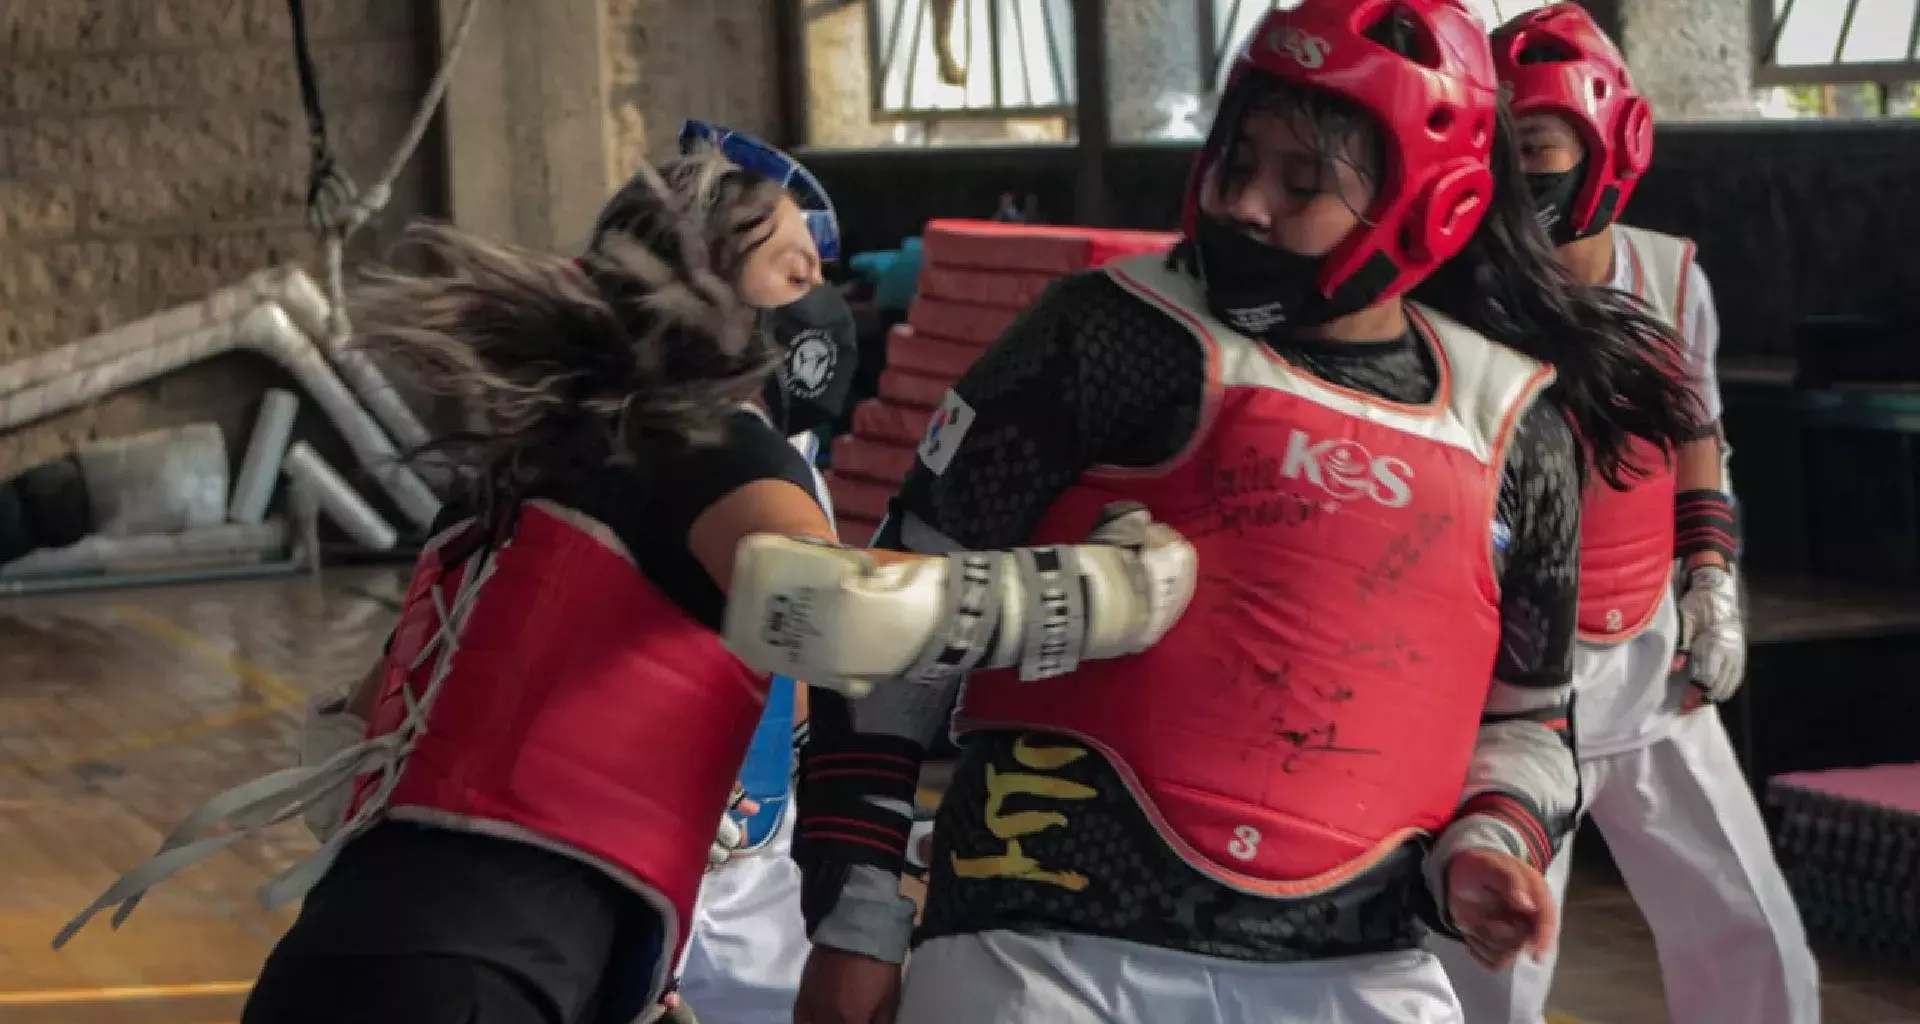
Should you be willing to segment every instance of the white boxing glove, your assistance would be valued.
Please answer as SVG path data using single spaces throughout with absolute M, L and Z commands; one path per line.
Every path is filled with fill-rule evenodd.
M 887 679 L 943 686 L 977 668 L 1017 667 L 1022 679 L 1037 680 L 1072 672 L 1081 661 L 1121 657 L 1148 649 L 1169 631 L 1192 598 L 1198 568 L 1195 549 L 1174 530 L 1153 521 L 1144 506 L 1117 503 L 1105 512 L 1088 543 L 953 554 L 881 564 L 870 553 L 815 541 L 764 534 L 743 538 L 738 549 L 723 631 L 727 646 L 749 666 L 857 696 Z
M 1684 635 L 1689 638 L 1689 657 L 1692 669 L 1692 682 L 1702 690 L 1710 703 L 1722 703 L 1734 696 L 1743 680 L 1747 651 L 1744 619 L 1741 611 L 1737 575 L 1721 566 L 1700 566 L 1689 571 L 1679 603 Z

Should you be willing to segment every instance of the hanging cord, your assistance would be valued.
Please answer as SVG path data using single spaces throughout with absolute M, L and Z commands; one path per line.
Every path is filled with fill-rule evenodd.
M 327 284 L 331 307 L 329 333 L 336 340 L 348 337 L 352 329 L 346 313 L 343 253 L 353 234 L 384 209 L 390 198 L 392 185 L 413 156 L 445 94 L 452 71 L 473 24 L 480 0 L 466 0 L 441 62 L 402 141 L 377 179 L 362 193 L 336 162 L 327 135 L 324 112 L 310 51 L 303 0 L 288 0 L 302 96 L 310 131 L 310 180 L 308 196 L 308 223 L 323 242 Z

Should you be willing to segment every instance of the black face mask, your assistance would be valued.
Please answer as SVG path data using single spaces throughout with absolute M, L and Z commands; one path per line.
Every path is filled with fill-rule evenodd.
M 844 411 L 852 386 L 858 359 L 858 343 L 853 314 L 837 287 L 823 283 L 795 302 L 760 313 L 762 329 L 769 332 L 782 356 L 764 388 L 763 399 L 780 430 L 790 436 L 838 421 Z
M 1585 161 L 1569 172 L 1526 174 L 1525 179 L 1536 208 L 1536 219 L 1556 248 L 1598 234 L 1612 221 L 1610 204 L 1604 201 L 1585 231 L 1574 231 L 1571 218 L 1574 206 L 1586 176 Z
M 1244 334 L 1256 337 L 1280 328 L 1320 325 L 1365 308 L 1376 297 L 1365 289 L 1344 286 L 1332 298 L 1321 294 L 1318 281 L 1328 257 L 1297 254 L 1254 240 L 1235 227 L 1203 215 L 1198 217 L 1195 240 L 1210 309 L 1225 323 Z

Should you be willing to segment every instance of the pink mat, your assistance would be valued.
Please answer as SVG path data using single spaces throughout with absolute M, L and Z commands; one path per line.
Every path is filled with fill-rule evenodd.
M 1881 806 L 1911 814 L 1920 815 L 1920 764 L 1899 764 L 1857 768 L 1791 773 L 1772 777 L 1772 784 Z

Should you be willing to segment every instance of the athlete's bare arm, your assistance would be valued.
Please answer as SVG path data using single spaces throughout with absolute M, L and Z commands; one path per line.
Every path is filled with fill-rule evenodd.
M 1720 421 L 1722 406 L 1716 368 L 1720 329 L 1710 283 L 1697 264 L 1690 265 L 1685 316 L 1687 359 L 1694 391 L 1706 416 L 1702 436 L 1681 446 L 1676 453 L 1676 546 L 1688 569 L 1703 566 L 1732 567 L 1738 545 L 1737 523 L 1731 499 L 1732 487 L 1727 471 L 1727 451 Z
M 1511 535 L 1502 581 L 1502 642 L 1459 815 L 1442 836 L 1428 864 L 1428 879 L 1446 907 L 1445 872 L 1454 854 L 1467 850 L 1489 850 L 1511 854 L 1542 872 L 1572 826 L 1579 792 L 1571 726 L 1572 670 L 1578 590 L 1578 554 L 1583 473 L 1572 431 L 1560 410 L 1544 399 L 1524 415 L 1509 453 L 1501 495 L 1501 516 Z
M 721 498 L 695 518 L 688 536 L 688 547 L 716 584 L 724 590 L 730 587 L 741 540 L 756 534 L 769 534 L 816 540 L 828 544 L 836 544 L 835 533 L 815 497 L 788 480 L 764 479 L 746 484 Z M 872 553 L 877 563 L 887 564 L 912 557 L 893 552 L 877 551 Z

